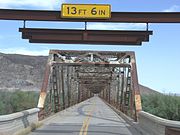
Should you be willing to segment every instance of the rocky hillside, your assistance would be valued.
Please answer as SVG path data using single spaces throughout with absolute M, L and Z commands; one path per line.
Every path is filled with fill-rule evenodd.
M 155 94 L 156 94 L 160 93 L 152 89 L 147 87 L 140 84 L 139 86 L 141 95 Z
M 44 73 L 44 66 L 47 60 L 47 57 L 41 56 L 29 56 L 13 54 L 4 54 L 0 53 L 0 89 L 3 90 L 18 90 L 16 89 L 23 90 L 39 90 L 41 86 L 43 73 Z
M 14 90 L 33 91 L 38 91 L 40 90 L 43 78 L 43 74 L 45 69 L 45 65 L 47 61 L 47 57 L 45 56 L 32 56 L 13 54 L 6 54 L 0 53 L 0 90 Z M 157 92 L 147 87 L 140 85 L 140 88 L 141 94 L 146 94 L 157 93 Z

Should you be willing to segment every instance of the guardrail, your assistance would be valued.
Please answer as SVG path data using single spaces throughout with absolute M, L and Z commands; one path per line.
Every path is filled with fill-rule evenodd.
M 35 108 L 27 110 L 21 112 L 13 113 L 14 114 L 4 115 L 0 116 L 0 135 L 14 135 L 18 133 L 19 131 L 34 125 L 38 122 L 38 114 L 39 110 L 38 108 Z
M 142 111 L 138 113 L 139 123 L 140 128 L 144 131 L 143 135 L 180 135 L 180 121 L 174 121 L 161 118 L 148 113 L 143 111 Z
M 137 129 L 138 132 L 139 130 L 140 135 L 180 135 L 180 121 L 175 121 L 164 119 L 148 113 L 143 111 L 140 111 L 138 114 L 138 122 L 134 122 L 134 120 L 123 113 L 108 103 L 106 102 L 104 102 L 108 105 L 119 115 L 130 125 Z

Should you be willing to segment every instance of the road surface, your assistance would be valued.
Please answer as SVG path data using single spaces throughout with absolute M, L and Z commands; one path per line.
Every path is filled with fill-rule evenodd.
M 98 97 L 94 97 L 92 98 L 87 100 L 68 109 L 57 114 L 52 118 L 51 118 L 40 128 L 29 134 L 30 135 L 141 135 L 135 129 L 128 124 L 120 117 L 108 106 Z

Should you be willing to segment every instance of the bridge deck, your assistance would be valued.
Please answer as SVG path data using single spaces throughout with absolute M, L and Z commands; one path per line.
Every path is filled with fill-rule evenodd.
M 120 117 L 110 108 L 98 97 L 94 97 L 90 99 L 83 102 L 64 111 L 57 114 L 46 122 L 46 124 L 42 127 L 38 129 L 31 133 L 29 134 L 32 135 L 62 135 L 93 135 L 139 135 L 139 133 L 132 127 L 128 124 Z

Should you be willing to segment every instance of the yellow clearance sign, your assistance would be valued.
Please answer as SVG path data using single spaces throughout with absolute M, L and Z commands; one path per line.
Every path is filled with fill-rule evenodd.
M 111 18 L 111 7 L 110 5 L 94 4 L 62 4 L 61 11 L 61 17 L 64 18 L 77 18 L 94 19 L 107 19 Z

